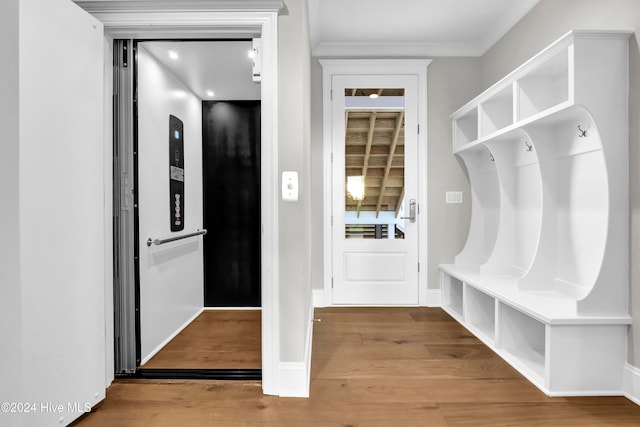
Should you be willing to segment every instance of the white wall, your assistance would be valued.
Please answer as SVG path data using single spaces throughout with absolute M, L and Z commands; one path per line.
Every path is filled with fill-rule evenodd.
M 0 395 L 3 402 L 34 402 L 36 412 L 15 417 L 0 412 L 0 424 L 35 426 L 67 424 L 82 413 L 84 403 L 94 405 L 105 396 L 105 317 L 103 301 L 105 284 L 104 219 L 102 40 L 102 25 L 71 2 L 64 0 L 23 0 L 19 2 L 3 2 L 0 11 L 4 51 L 9 57 L 0 67 L 0 110 L 2 114 L 3 162 L 0 194 L 3 198 L 1 219 L 0 268 L 2 279 L 0 306 L 3 341 L 0 353 L 1 368 Z M 67 52 L 77 52 L 73 67 L 60 53 L 62 45 Z M 62 406 L 61 411 L 46 410 L 40 405 L 49 403 Z M 80 411 L 70 410 L 68 403 L 79 404 Z
M 19 219 L 19 129 L 16 125 L 19 121 L 18 107 L 19 103 L 19 50 L 18 46 L 19 30 L 19 0 L 7 0 L 0 3 L 0 37 L 3 41 L 4 58 L 0 63 L 0 126 L 3 136 L 2 148 L 3 160 L 0 169 L 0 199 L 3 207 L 0 213 L 0 334 L 3 342 L 0 348 L 0 402 L 24 401 L 21 387 L 23 346 L 21 312 L 20 248 Z M 0 414 L 0 424 L 7 426 L 18 426 L 20 421 L 17 415 Z
M 311 283 L 309 270 L 311 237 L 310 236 L 310 202 L 312 195 L 310 186 L 309 145 L 309 102 L 310 61 L 309 38 L 306 4 L 305 0 L 287 0 L 288 14 L 279 17 L 279 166 L 280 172 L 290 170 L 299 172 L 300 197 L 298 202 L 279 202 L 279 233 L 280 309 L 281 341 L 280 345 L 281 361 L 299 362 L 304 360 L 306 336 L 310 327 L 308 320 L 311 301 Z
M 637 261 L 640 254 L 640 88 L 640 49 L 638 43 L 638 35 L 640 31 L 640 3 L 636 0 L 543 0 L 482 57 L 482 79 L 484 88 L 489 86 L 565 33 L 573 29 L 618 29 L 633 30 L 636 34 L 631 37 L 629 50 L 630 70 L 629 122 L 630 151 L 629 156 L 630 184 L 631 246 L 630 250 L 631 282 L 630 313 L 633 319 L 629 340 L 629 349 L 628 362 L 640 368 L 640 265 Z
M 138 130 L 138 150 L 140 265 L 140 318 L 142 363 L 203 308 L 203 252 L 202 237 L 195 237 L 158 246 L 146 247 L 147 238 L 155 239 L 190 233 L 202 228 L 202 118 L 201 101 L 181 82 L 156 61 L 140 43 L 138 49 Z M 174 233 L 170 232 L 169 205 L 169 150 L 168 146 L 170 113 L 183 121 L 185 178 L 184 203 L 184 231 Z
M 463 248 L 468 232 L 471 204 L 468 177 L 462 161 L 452 154 L 452 129 L 449 115 L 477 95 L 479 84 L 478 66 L 480 61 L 476 58 L 435 58 L 429 67 L 428 73 L 428 173 L 427 182 L 429 205 L 428 249 L 429 253 L 428 265 L 428 284 L 430 289 L 439 289 L 439 274 L 438 265 L 442 263 L 452 263 L 453 259 Z M 445 191 L 462 191 L 464 204 L 445 204 Z

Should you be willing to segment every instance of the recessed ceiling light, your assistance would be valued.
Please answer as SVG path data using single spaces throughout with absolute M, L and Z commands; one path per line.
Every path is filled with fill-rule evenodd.
M 171 50 L 169 52 L 168 50 L 168 55 L 172 60 L 176 60 L 180 57 L 179 56 L 176 51 Z
M 374 99 L 378 98 L 380 96 L 376 93 L 373 93 L 369 95 L 369 98 Z
M 206 94 L 208 97 L 212 97 L 214 96 L 214 92 L 212 90 L 208 90 L 206 93 Z
M 248 51 L 248 57 L 252 59 L 255 58 L 256 53 L 255 50 L 252 49 Z

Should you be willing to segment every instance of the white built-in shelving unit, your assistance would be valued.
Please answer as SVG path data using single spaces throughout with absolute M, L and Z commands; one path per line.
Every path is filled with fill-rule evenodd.
M 471 220 L 467 242 L 452 264 L 441 264 L 442 307 L 548 395 L 609 395 L 621 393 L 628 329 L 631 320 L 628 314 L 628 50 L 629 31 L 571 31 L 453 114 L 453 150 L 466 164 L 471 187 Z

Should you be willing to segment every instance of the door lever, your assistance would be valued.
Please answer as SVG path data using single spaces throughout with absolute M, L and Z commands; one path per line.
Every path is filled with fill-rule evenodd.
M 415 223 L 416 219 L 416 200 L 414 199 L 410 199 L 409 204 L 409 216 L 407 217 L 400 217 L 400 219 L 409 219 L 411 223 Z

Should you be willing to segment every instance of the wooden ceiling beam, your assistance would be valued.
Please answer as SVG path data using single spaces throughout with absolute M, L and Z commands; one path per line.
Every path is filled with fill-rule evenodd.
M 344 124 L 345 134 L 345 141 L 347 141 L 347 137 L 349 133 L 348 125 L 349 123 L 349 110 L 345 110 L 345 120 Z
M 389 156 L 387 159 L 387 163 L 381 185 L 381 190 L 376 207 L 376 218 L 378 218 L 383 200 L 388 179 L 393 160 L 401 129 L 402 129 L 404 120 L 404 111 L 398 114 L 395 128 L 393 141 L 390 147 L 389 152 Z
M 365 198 L 367 193 L 366 182 L 367 175 L 370 157 L 371 155 L 371 149 L 376 123 L 377 113 L 372 111 L 369 121 L 369 127 L 366 147 L 363 161 L 362 170 L 362 176 L 364 177 L 365 187 Z M 362 201 L 358 201 L 357 210 L 357 217 L 359 218 L 360 211 L 361 209 Z
M 396 204 L 395 213 L 395 217 L 397 218 L 399 214 L 400 209 L 404 198 L 405 188 L 403 184 L 403 186 L 400 194 L 398 197 Z
M 372 111 L 369 121 L 369 126 L 367 138 L 367 142 L 365 150 L 365 155 L 363 163 L 363 171 L 362 175 L 366 178 L 369 160 L 370 159 L 372 142 L 376 124 L 377 113 Z

